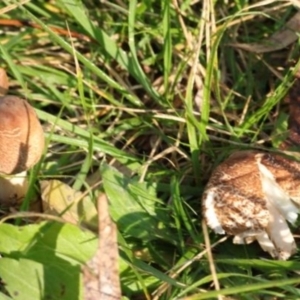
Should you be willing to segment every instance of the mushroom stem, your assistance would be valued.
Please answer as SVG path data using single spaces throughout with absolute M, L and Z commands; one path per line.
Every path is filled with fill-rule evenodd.
M 15 204 L 25 196 L 28 189 L 28 182 L 26 174 L 26 170 L 22 172 L 17 174 L 11 175 L 1 175 L 0 178 L 0 203 L 5 205 L 6 204 L 12 205 Z
M 278 256 L 278 251 L 277 251 L 275 246 L 273 242 L 271 241 L 267 232 L 262 232 L 256 236 L 256 239 L 260 246 L 264 251 L 269 253 L 273 258 L 277 258 Z
M 267 225 L 266 231 L 273 245 L 275 246 L 276 252 L 273 252 L 270 248 L 269 250 L 265 250 L 262 244 L 260 243 L 261 247 L 266 251 L 268 251 L 272 256 L 282 260 L 286 260 L 293 254 L 296 252 L 296 245 L 292 234 L 289 228 L 285 219 L 277 209 L 269 202 L 268 207 L 270 213 L 270 217 L 268 227 Z

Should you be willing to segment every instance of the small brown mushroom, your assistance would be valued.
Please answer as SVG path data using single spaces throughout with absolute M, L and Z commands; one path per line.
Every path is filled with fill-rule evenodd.
M 296 221 L 299 210 L 298 204 L 300 204 L 300 164 L 278 155 L 273 155 L 251 151 L 243 151 L 235 153 L 216 168 L 209 181 L 203 195 L 203 213 L 208 225 L 217 233 L 222 234 L 226 233 L 234 236 L 234 243 L 250 243 L 256 239 L 264 251 L 269 252 L 271 256 L 281 259 L 288 259 L 296 250 L 295 242 L 286 220 L 293 224 Z
M 42 127 L 33 108 L 24 100 L 15 96 L 4 96 L 0 98 L 0 172 L 1 176 L 0 185 L 0 203 L 8 203 L 13 200 L 17 200 L 23 197 L 27 189 L 26 171 L 35 164 L 37 163 L 41 156 L 44 148 L 44 135 Z

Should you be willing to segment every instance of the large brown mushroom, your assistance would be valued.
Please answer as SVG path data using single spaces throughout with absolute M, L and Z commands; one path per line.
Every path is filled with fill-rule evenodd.
M 291 223 L 295 222 L 299 211 L 297 203 L 299 201 L 300 189 L 300 164 L 280 156 L 250 151 L 241 151 L 233 154 L 215 169 L 208 183 L 203 196 L 203 212 L 208 225 L 218 234 L 227 234 L 235 236 L 233 242 L 238 244 L 249 243 L 256 239 L 264 251 L 269 252 L 272 257 L 283 259 L 289 258 L 291 254 L 295 253 L 296 247 L 294 239 L 286 221 L 287 220 Z
M 28 184 L 26 177 L 26 171 L 38 162 L 43 152 L 44 146 L 44 133 L 41 125 L 34 110 L 27 101 L 15 96 L 8 95 L 0 97 L 0 203 L 3 204 L 11 203 L 18 200 L 24 196 L 27 190 Z M 2 74 L 2 69 L 0 69 L 0 87 L 8 89 L 8 83 L 6 73 Z
M 219 234 L 228 234 L 234 236 L 233 243 L 249 243 L 256 239 L 264 251 L 268 251 L 272 257 L 287 260 L 296 250 L 295 242 L 286 220 L 292 224 L 296 221 L 300 206 L 300 163 L 277 154 L 249 151 L 240 151 L 233 154 L 214 170 L 204 192 L 202 200 L 203 214 L 209 227 Z M 296 80 L 287 97 L 290 109 L 288 138 L 281 145 L 280 149 L 287 150 L 291 147 L 300 145 L 300 71 L 296 75 Z
M 0 163 L 0 173 L 9 174 L 14 174 L 22 172 L 32 167 L 40 159 L 44 146 L 44 135 L 42 127 L 33 108 L 24 100 L 15 96 L 5 96 L 0 98 L 0 156 L 3 160 Z
M 24 100 L 15 96 L 5 96 L 0 98 L 0 178 L 0 203 L 11 203 L 18 200 L 24 196 L 28 187 L 28 183 L 26 177 L 26 171 L 38 162 L 43 152 L 44 146 L 44 135 L 42 127 L 33 108 Z

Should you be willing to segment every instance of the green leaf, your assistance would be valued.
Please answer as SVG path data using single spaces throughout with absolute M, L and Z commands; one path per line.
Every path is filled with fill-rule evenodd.
M 72 266 L 64 261 L 59 264 L 55 263 L 47 265 L 27 259 L 22 259 L 2 258 L 0 261 L 0 271 L 1 277 L 9 294 L 15 299 L 25 300 L 42 299 L 57 299 L 72 300 L 81 299 L 82 295 L 80 272 L 80 266 Z
M 0 252 L 5 257 L 0 260 L 0 277 L 4 280 L 6 289 L 14 299 L 61 299 L 72 300 L 81 299 L 81 276 L 80 269 L 81 265 L 89 260 L 95 253 L 97 246 L 97 239 L 94 234 L 88 231 L 84 231 L 77 227 L 72 225 L 50 222 L 43 222 L 38 224 L 19 227 L 8 224 L 0 224 L 0 231 L 1 240 L 0 245 Z
M 110 209 L 111 215 L 114 220 L 118 224 L 118 228 L 125 233 L 133 237 L 142 239 L 145 242 L 155 239 L 164 239 L 174 244 L 174 240 L 172 237 L 172 232 L 166 228 L 164 224 L 169 224 L 170 220 L 167 213 L 158 206 L 161 206 L 160 201 L 153 193 L 153 189 L 149 188 L 145 183 L 140 183 L 133 179 L 126 178 L 125 176 L 112 167 L 104 163 L 101 165 L 101 171 L 103 178 L 103 183 L 105 191 L 109 198 L 110 202 Z
M 77 227 L 69 224 L 64 224 L 53 222 L 43 222 L 39 224 L 16 227 L 10 224 L 0 224 L 0 231 L 1 240 L 0 245 L 0 253 L 12 256 L 16 258 L 24 257 L 48 263 L 47 260 L 57 256 L 69 261 L 73 264 L 77 264 L 85 262 L 94 254 L 97 246 L 97 239 L 95 235 L 89 231 L 84 231 Z
M 2 293 L 0 293 L 0 300 L 11 300 L 12 298 Z

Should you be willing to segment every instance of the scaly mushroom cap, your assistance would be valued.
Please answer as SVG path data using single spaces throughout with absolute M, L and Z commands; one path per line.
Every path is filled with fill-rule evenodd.
M 222 234 L 226 233 L 235 236 L 234 243 L 249 243 L 256 239 L 264 250 L 268 252 L 274 257 L 281 259 L 286 259 L 296 251 L 296 246 L 292 235 L 286 221 L 294 223 L 297 217 L 298 208 L 294 201 L 300 203 L 299 199 L 300 191 L 300 164 L 280 156 L 250 151 L 236 152 L 216 168 L 211 177 L 204 192 L 202 203 L 204 216 L 208 225 L 217 233 Z
M 267 226 L 270 217 L 261 187 L 260 177 L 255 160 L 256 152 L 237 152 L 232 155 L 215 169 L 208 183 L 203 196 L 203 203 L 204 215 L 209 226 L 217 233 L 222 234 L 226 233 L 235 235 L 247 232 L 255 234 L 261 232 Z
M 33 108 L 24 100 L 15 96 L 5 96 L 0 98 L 0 173 L 5 174 L 16 174 L 26 170 L 33 166 L 41 157 L 44 147 L 44 135 L 42 127 Z

